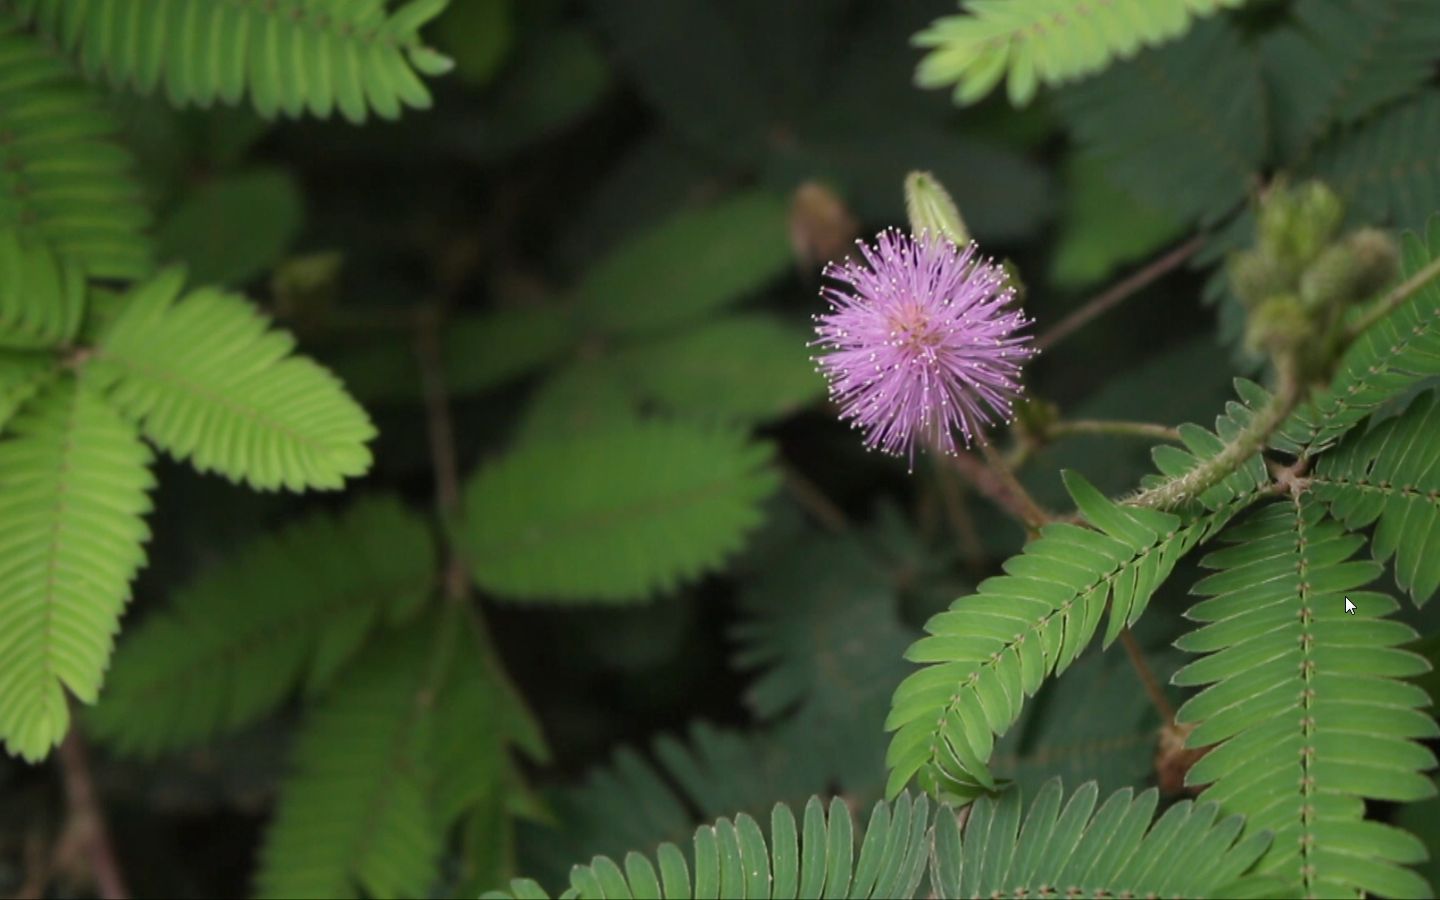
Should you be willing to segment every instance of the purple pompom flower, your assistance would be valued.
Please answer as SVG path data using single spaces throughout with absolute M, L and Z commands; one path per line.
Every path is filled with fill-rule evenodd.
M 857 241 L 865 264 L 852 260 L 827 265 L 822 275 L 830 282 L 820 289 L 831 310 L 816 317 L 818 338 L 814 344 L 828 351 L 816 359 L 829 382 L 831 398 L 841 406 L 841 417 L 865 432 L 865 446 L 913 459 L 917 442 L 948 453 L 956 452 L 956 430 L 967 446 L 982 438 L 982 429 L 998 419 L 1012 421 L 1022 364 L 1035 354 L 1029 336 L 1016 333 L 1030 323 L 1018 309 L 1008 309 L 1015 295 L 999 265 L 977 256 L 973 242 L 962 249 L 947 239 L 923 233 L 916 239 L 894 229 L 881 232 L 873 246 Z

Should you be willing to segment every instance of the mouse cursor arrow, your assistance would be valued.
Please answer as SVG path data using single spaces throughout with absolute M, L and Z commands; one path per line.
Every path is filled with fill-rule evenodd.
M 1356 606 L 1347 596 L 1344 600 L 1344 610 L 1346 613 L 1354 615 L 1356 612 Z

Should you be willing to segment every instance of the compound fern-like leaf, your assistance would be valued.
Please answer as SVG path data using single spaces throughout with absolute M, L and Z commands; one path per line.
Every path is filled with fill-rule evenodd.
M 1158 46 L 1185 34 L 1196 17 L 1211 16 L 1223 8 L 1239 7 L 1245 0 L 1110 0 L 1101 3 L 1082 0 L 1033 0 L 1027 3 L 1002 3 L 968 0 L 961 15 L 942 17 L 914 37 L 914 44 L 931 49 L 917 69 L 916 82 L 923 87 L 954 86 L 954 100 L 965 105 L 981 101 L 1002 78 L 1008 77 L 1008 97 L 1014 105 L 1023 106 L 1033 98 L 1039 83 L 1054 86 L 1095 74 L 1119 59 L 1129 59 L 1144 47 Z
M 104 697 L 89 719 L 93 732 L 123 751 L 146 754 L 185 747 L 242 726 L 273 710 L 300 685 L 312 694 L 331 683 L 378 623 L 413 613 L 435 583 L 436 552 L 427 525 L 392 498 L 361 500 L 339 517 L 317 514 L 258 541 L 177 594 L 171 609 L 155 614 L 130 630 L 118 651 Z
M 1411 228 L 1421 228 L 1440 205 L 1440 174 L 1432 150 L 1440 138 L 1440 91 L 1431 88 L 1377 116 L 1363 127 L 1343 132 L 1318 150 L 1311 172 L 1334 187 L 1353 214 L 1367 221 Z
M 177 105 L 237 104 L 246 94 L 263 117 L 313 115 L 326 118 L 338 109 L 350 122 L 363 122 L 372 111 L 383 118 L 396 119 L 404 108 L 429 108 L 432 99 L 420 75 L 437 76 L 450 70 L 450 60 L 422 43 L 419 28 L 446 8 L 448 0 L 408 0 L 391 11 L 386 0 L 90 0 L 11 0 L 9 5 L 70 52 L 77 53 L 87 74 L 105 73 L 113 83 L 151 94 L 162 82 L 170 100 Z
M 1067 473 L 1067 486 L 1092 529 L 1064 523 L 1045 525 L 1040 537 L 1004 564 L 1006 575 L 982 581 L 975 596 L 963 597 L 924 626 L 929 635 L 912 645 L 906 658 L 928 665 L 908 677 L 896 691 L 885 729 L 895 731 L 886 761 L 891 769 L 888 790 L 893 794 L 918 775 L 925 790 L 941 789 L 965 798 L 996 787 L 987 765 L 996 735 L 1003 735 L 1017 719 L 1024 703 L 1052 672 L 1063 672 L 1090 641 L 1107 606 L 1111 609 L 1105 644 L 1112 642 L 1123 627 L 1136 621 L 1177 560 L 1250 501 L 1248 496 L 1216 512 L 1184 522 L 1175 515 L 1116 505 L 1078 475 Z
M 149 221 L 129 153 L 113 139 L 119 127 L 103 105 L 102 98 L 78 77 L 68 62 L 17 24 L 7 4 L 0 4 L 0 230 L 18 229 L 27 236 L 49 241 L 62 258 L 78 263 L 86 272 L 96 277 L 129 279 L 144 276 L 150 269 L 151 247 L 143 232 Z
M 128 424 L 90 384 L 68 375 L 49 384 L 10 421 L 0 447 L 0 605 L 0 731 L 8 751 L 33 761 L 41 758 L 66 735 L 69 719 L 66 691 L 84 703 L 95 703 L 134 575 L 145 561 L 144 544 L 150 535 L 142 517 L 150 510 L 150 452 Z
M 1264 896 L 1273 884 L 1243 875 L 1270 846 L 1270 834 L 1253 831 L 1242 839 L 1243 818 L 1235 815 L 1216 821 L 1218 808 L 1214 803 L 1196 805 L 1185 799 L 1154 818 L 1159 796 L 1154 788 L 1136 795 L 1129 788 L 1115 792 L 1096 810 L 1098 788 L 1093 781 L 1081 786 L 1062 807 L 1063 787 L 1058 778 L 1042 785 L 1022 821 L 1022 791 L 1016 786 L 995 797 L 981 796 L 971 808 L 962 834 L 954 812 L 939 811 L 934 829 L 930 890 L 938 897 L 1211 897 L 1222 891 L 1231 896 Z
M 1220 22 L 1204 22 L 1181 42 L 1144 53 L 1094 79 L 1056 94 L 1056 104 L 1087 155 L 1097 158 L 1115 183 L 1155 209 L 1168 210 L 1187 220 L 1217 221 L 1241 202 L 1264 157 L 1266 139 L 1263 92 L 1257 57 L 1235 30 Z
M 1301 158 L 1334 127 L 1354 123 L 1382 105 L 1417 90 L 1432 74 L 1433 48 L 1440 39 L 1440 20 L 1427 0 L 1304 0 L 1293 7 L 1294 27 L 1277 30 L 1263 45 L 1263 59 L 1268 80 L 1275 97 L 1271 108 L 1282 156 L 1292 160 Z
M 1430 703 L 1423 690 L 1399 680 L 1429 669 L 1423 657 L 1398 648 L 1416 636 L 1410 627 L 1384 618 L 1398 606 L 1392 597 L 1360 589 L 1381 574 L 1378 563 L 1349 559 L 1364 541 L 1323 516 L 1324 505 L 1307 494 L 1270 504 L 1224 534 L 1231 546 L 1208 555 L 1202 565 L 1220 570 L 1197 583 L 1193 592 L 1208 598 L 1192 607 L 1187 616 L 1204 624 L 1176 643 L 1181 649 L 1206 655 L 1178 672 L 1173 683 L 1208 687 L 1183 705 L 1176 720 L 1194 726 L 1186 745 L 1213 748 L 1188 771 L 1187 784 L 1208 786 L 1199 799 L 1246 816 L 1247 828 L 1273 831 L 1276 840 L 1257 867 L 1306 896 L 1350 895 L 1358 891 L 1394 897 L 1431 895 L 1422 878 L 1402 866 L 1424 859 L 1424 846 L 1401 830 L 1365 819 L 1365 800 L 1411 801 L 1434 794 L 1434 785 L 1420 772 L 1435 766 L 1435 757 L 1415 740 L 1440 736 L 1435 720 L 1420 709 Z M 1358 612 L 1347 615 L 1344 600 L 1352 601 Z
M 84 311 L 85 291 L 85 276 L 78 264 L 58 257 L 44 242 L 23 239 L 21 233 L 13 229 L 0 230 L 0 348 L 9 350 L 50 348 L 68 343 L 78 331 Z
M 244 298 L 213 289 L 198 289 L 182 296 L 183 274 L 172 269 L 133 290 L 125 308 L 100 338 L 86 367 L 106 387 L 114 404 L 138 421 L 145 436 L 176 458 L 261 490 L 335 489 L 369 469 L 372 456 L 366 444 L 376 433 L 367 415 L 329 372 L 306 357 L 293 356 L 294 340 L 287 332 L 270 329 L 268 321 Z
M 290 774 L 282 784 L 278 808 L 264 839 L 257 878 L 257 895 L 263 898 L 389 896 L 424 896 L 437 876 L 443 837 L 442 825 L 433 810 L 431 794 L 434 772 L 431 756 L 434 622 L 426 619 L 374 646 L 358 660 L 343 684 L 309 714 L 294 751 Z
M 1270 441 L 1275 448 L 1308 458 L 1331 446 L 1381 404 L 1427 379 L 1440 374 L 1440 281 L 1430 281 L 1394 311 L 1361 334 L 1346 351 L 1329 386 L 1321 390 L 1294 412 Z M 1403 244 L 1403 273 L 1408 279 L 1440 256 L 1440 218 L 1432 222 L 1425 237 L 1406 234 Z
M 475 578 L 482 587 L 512 599 L 632 601 L 672 587 L 718 565 L 761 520 L 760 504 L 777 482 L 768 465 L 769 445 L 751 442 L 741 433 L 682 424 L 654 422 L 608 429 L 571 439 L 536 440 L 481 469 L 464 490 L 465 521 L 458 535 Z
M 580 898 L 635 897 L 671 898 L 710 897 L 783 898 L 787 897 L 912 898 L 926 870 L 930 808 L 928 798 L 903 794 L 892 803 L 876 803 L 866 827 L 857 833 L 849 808 L 841 798 L 832 799 L 827 810 L 819 797 L 811 797 L 799 822 L 788 806 L 777 803 L 770 816 L 769 842 L 756 819 L 744 813 L 697 829 L 690 863 L 675 844 L 662 844 L 655 853 L 655 863 L 638 852 L 628 853 L 621 865 L 606 857 L 597 857 L 588 865 L 576 865 L 571 871 L 569 888 L 563 896 Z M 549 897 L 535 881 L 521 878 L 512 882 L 508 891 L 481 895 L 496 899 Z
M 1383 422 L 1366 433 L 1353 432 L 1334 450 L 1321 456 L 1310 479 L 1314 493 L 1328 504 L 1332 515 L 1353 530 L 1378 522 L 1370 547 L 1376 560 L 1382 563 L 1394 556 L 1395 583 L 1409 591 L 1416 603 L 1422 606 L 1440 587 L 1440 443 L 1433 438 L 1440 433 L 1440 404 L 1434 391 L 1421 395 L 1403 415 Z
M 36 392 L 49 380 L 55 376 L 59 367 L 50 355 L 38 353 L 2 353 L 0 357 L 0 435 L 5 432 L 9 421 Z

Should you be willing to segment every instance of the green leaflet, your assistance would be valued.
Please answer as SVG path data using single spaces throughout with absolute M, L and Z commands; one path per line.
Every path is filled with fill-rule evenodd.
M 1361 589 L 1381 573 L 1378 564 L 1349 559 L 1364 541 L 1324 517 L 1322 504 L 1302 494 L 1267 505 L 1224 533 L 1231 546 L 1208 555 L 1202 564 L 1217 571 L 1195 585 L 1194 592 L 1203 597 L 1186 615 L 1203 624 L 1176 643 L 1181 649 L 1206 655 L 1176 673 L 1176 685 L 1209 685 L 1181 708 L 1176 721 L 1195 725 L 1187 746 L 1213 748 L 1188 771 L 1187 783 L 1208 786 L 1199 799 L 1246 816 L 1247 829 L 1272 831 L 1276 838 L 1257 870 L 1283 880 L 1294 892 L 1324 896 L 1361 891 L 1388 896 L 1429 896 L 1429 885 L 1403 866 L 1423 859 L 1423 847 L 1402 831 L 1364 819 L 1365 799 L 1410 801 L 1433 795 L 1435 786 L 1419 772 L 1435 766 L 1434 756 L 1414 739 L 1440 737 L 1435 721 L 1419 708 L 1429 704 L 1424 692 L 1397 679 L 1427 670 L 1424 658 L 1397 648 L 1416 636 L 1408 626 L 1384 618 L 1398 606 L 1390 597 Z M 1359 610 L 1348 616 L 1343 605 L 1347 596 Z
M 1299 407 L 1270 440 L 1273 447 L 1296 455 L 1313 456 L 1336 442 L 1384 402 L 1428 378 L 1440 374 L 1440 281 L 1432 281 L 1383 319 L 1360 335 L 1345 353 L 1329 386 L 1315 393 L 1310 400 Z M 1440 219 L 1432 221 L 1424 237 L 1406 233 L 1403 243 L 1403 278 L 1409 278 L 1440 255 Z
M 614 362 L 633 392 L 673 414 L 738 422 L 759 422 L 780 418 L 825 395 L 824 379 L 816 372 L 806 347 L 814 333 L 766 314 L 745 313 L 720 318 L 679 334 L 670 335 L 622 350 Z
M 104 73 L 115 84 L 150 94 L 162 85 L 172 104 L 208 107 L 218 102 L 234 105 L 247 95 L 262 117 L 314 115 L 325 119 L 337 110 L 348 120 L 360 124 L 372 113 L 389 120 L 399 116 L 403 108 L 429 108 L 432 99 L 420 75 L 436 76 L 450 70 L 450 61 L 420 41 L 419 28 L 443 10 L 449 0 L 409 0 L 390 12 L 377 3 L 355 3 L 348 0 L 290 0 L 282 4 L 234 0 L 14 0 L 9 6 L 78 58 L 88 74 Z
M 187 191 L 179 206 L 163 219 L 157 230 L 157 252 L 163 262 L 185 264 L 194 282 L 238 287 L 272 268 L 290 248 L 303 225 L 303 203 L 296 180 L 282 169 L 262 168 L 227 175 Z
M 995 797 L 981 796 L 970 810 L 962 835 L 955 814 L 943 810 L 937 814 L 931 863 L 931 890 L 941 898 L 1058 895 L 1092 897 L 1214 896 L 1222 890 L 1233 896 L 1254 896 L 1271 886 L 1267 881 L 1241 877 L 1270 844 L 1269 834 L 1255 831 L 1241 838 L 1242 820 L 1236 815 L 1217 821 L 1217 805 L 1180 801 L 1155 818 L 1158 796 L 1154 788 L 1135 796 L 1130 788 L 1115 792 L 1096 810 L 1097 789 L 1094 782 L 1083 784 L 1062 807 L 1063 789 L 1060 779 L 1049 780 L 1038 790 L 1022 822 L 1023 793 L 1017 786 Z
M 1440 134 L 1440 91 L 1429 87 L 1407 101 L 1388 108 L 1364 127 L 1341 133 L 1317 151 L 1310 171 L 1333 186 L 1354 214 L 1368 221 L 1389 223 L 1398 227 L 1421 228 L 1440 206 L 1440 190 L 1436 184 L 1432 150 Z M 1426 13 L 1429 24 L 1421 27 L 1426 30 L 1435 28 L 1433 15 Z
M 376 432 L 367 415 L 346 393 L 334 376 L 308 358 L 291 355 L 295 342 L 287 332 L 269 329 L 267 320 L 241 297 L 205 287 L 182 295 L 183 273 L 173 268 L 132 290 L 126 306 L 100 338 L 87 369 L 118 407 L 137 420 L 144 435 L 178 459 L 190 461 L 201 472 L 213 471 L 261 490 L 337 489 L 369 468 L 372 460 L 367 445 Z
M 1302 159 L 1334 128 L 1356 122 L 1377 108 L 1417 90 L 1431 75 L 1434 45 L 1440 40 L 1440 22 L 1428 0 L 1303 0 L 1292 9 L 1296 27 L 1277 29 L 1262 44 L 1262 57 L 1267 81 L 1276 98 L 1270 107 L 1282 159 Z
M 85 302 L 85 277 L 79 265 L 56 254 L 43 242 L 25 239 L 19 231 L 8 229 L 0 232 L 0 350 L 21 350 L 50 348 L 68 344 L 79 330 Z
M 1066 473 L 1067 488 L 1093 530 L 1063 523 L 1046 525 L 1038 538 L 1005 564 L 1006 575 L 982 581 L 975 596 L 961 598 L 924 626 L 929 635 L 912 645 L 906 658 L 928 665 L 908 677 L 896 691 L 886 729 L 895 732 L 887 758 L 892 796 L 917 775 L 922 786 L 968 797 L 996 786 L 987 764 L 996 735 L 1003 735 L 1016 720 L 1025 701 L 1051 673 L 1063 672 L 1090 641 L 1107 606 L 1112 610 L 1104 641 L 1107 646 L 1125 626 L 1135 621 L 1177 560 L 1250 501 L 1250 494 L 1186 523 L 1175 515 L 1115 505 L 1076 473 Z
M 89 719 L 92 731 L 123 751 L 146 755 L 187 747 L 244 726 L 273 711 L 298 687 L 313 695 L 328 687 L 379 624 L 413 615 L 433 586 L 438 559 L 427 525 L 390 497 L 359 500 L 340 517 L 315 514 L 254 543 L 177 594 L 170 609 L 154 614 L 129 631 L 114 662 L 106 692 Z
M 133 174 L 132 156 L 114 140 L 118 126 L 97 95 L 87 88 L 68 64 L 48 46 L 17 26 L 8 6 L 0 11 L 0 133 L 8 136 L 0 145 L 0 232 L 18 228 L 27 238 L 47 240 L 66 263 L 77 265 L 93 277 L 129 279 L 143 276 L 150 268 L 151 249 L 144 231 L 151 217 L 141 202 L 141 187 Z
M 1202 22 L 1182 41 L 1140 54 L 1098 77 L 1056 94 L 1056 105 L 1085 153 L 1102 163 L 1115 184 L 1156 209 L 1169 210 L 1185 221 L 1215 222 L 1239 204 L 1263 161 L 1265 148 L 1265 106 L 1257 56 L 1225 22 Z M 1211 77 L 1216 70 L 1226 72 L 1225 78 Z
M 614 250 L 590 270 L 574 290 L 578 315 L 587 326 L 605 334 L 651 334 L 694 320 L 719 307 L 740 300 L 782 274 L 790 264 L 791 253 L 785 231 L 786 211 L 783 202 L 768 193 L 743 193 L 705 208 L 679 213 Z
M 425 894 L 437 875 L 443 837 L 442 824 L 431 808 L 430 791 L 435 772 L 430 754 L 436 720 L 425 694 L 437 684 L 432 664 L 434 620 L 429 618 L 373 647 L 357 662 L 343 687 L 309 711 L 294 750 L 290 774 L 281 787 L 279 805 L 267 831 L 260 856 L 256 893 L 261 898 L 335 897 L 384 896 L 417 896 Z
M 818 796 L 810 798 L 799 821 L 787 805 L 776 803 L 769 818 L 769 845 L 757 821 L 745 813 L 697 829 L 690 860 L 672 843 L 661 844 L 655 855 L 658 866 L 637 852 L 626 855 L 623 868 L 608 857 L 595 857 L 589 865 L 572 868 L 568 896 L 592 898 L 617 897 L 809 897 L 906 898 L 913 897 L 925 872 L 930 805 L 927 797 L 903 794 L 891 803 L 877 803 L 864 828 L 858 830 L 844 801 L 836 796 L 826 807 Z M 517 879 L 504 891 L 483 894 L 487 898 L 549 897 L 533 880 Z
M 840 797 L 830 801 L 828 817 L 819 797 L 810 798 L 800 822 L 785 804 L 776 804 L 770 816 L 768 845 L 758 823 L 746 813 L 697 829 L 690 859 L 672 844 L 662 844 L 656 854 L 659 868 L 637 852 L 626 854 L 623 868 L 604 855 L 571 869 L 568 897 L 615 897 L 882 898 L 914 896 L 928 868 L 928 897 L 1047 896 L 1063 888 L 1066 896 L 1242 896 L 1274 893 L 1275 880 L 1244 875 L 1271 843 L 1268 832 L 1241 835 L 1242 819 L 1233 816 L 1217 821 L 1217 805 L 1181 801 L 1156 819 L 1157 792 L 1118 791 L 1096 810 L 1097 789 L 1093 782 L 1083 785 L 1062 808 L 1063 788 L 1056 778 L 1041 788 L 1022 821 L 1022 791 L 1010 789 L 995 799 L 982 796 L 970 810 L 962 833 L 955 810 L 939 806 L 931 826 L 928 797 L 903 793 L 891 803 L 876 803 L 864 829 L 857 829 Z M 488 899 L 550 897 L 533 879 L 515 879 L 507 890 L 483 894 Z
M 956 104 L 973 104 L 983 99 L 1002 79 L 1008 78 L 1008 97 L 1013 106 L 1025 106 L 1034 96 L 1039 84 L 1054 86 L 1093 75 L 1120 59 L 1127 59 L 1144 47 L 1161 45 L 1182 35 L 1191 27 L 1192 18 L 1217 14 L 1222 8 L 1240 6 L 1245 0 L 1118 0 L 1106 3 L 1086 3 L 1081 0 L 1045 0 L 1023 4 L 997 4 L 971 1 L 962 4 L 962 14 L 940 18 L 914 37 L 913 44 L 930 49 L 917 68 L 916 83 L 926 88 L 953 86 Z
M 5 522 L 0 548 L 0 732 L 9 752 L 36 762 L 64 737 L 69 725 L 67 691 L 86 704 L 96 700 L 133 577 L 145 560 L 144 544 L 150 535 L 143 518 L 150 508 L 150 451 L 87 380 L 67 375 L 50 383 L 7 424 L 5 439 L 0 439 L 0 520 Z
M 760 502 L 773 491 L 777 480 L 768 465 L 771 449 L 734 432 L 677 423 L 651 422 L 603 429 L 574 439 L 536 440 L 481 468 L 463 492 L 464 521 L 456 533 L 478 585 L 514 600 L 633 601 L 674 587 L 716 567 L 761 520 Z
M 1417 605 L 1423 605 L 1440 587 L 1440 491 L 1440 443 L 1433 439 L 1440 431 L 1440 410 L 1434 390 L 1421 395 L 1403 414 L 1372 427 L 1368 432 L 1352 432 L 1332 451 L 1321 456 L 1310 482 L 1316 496 L 1327 503 L 1332 515 L 1354 531 L 1379 521 L 1370 546 L 1376 560 L 1383 563 L 1393 557 L 1396 583 L 1410 593 Z

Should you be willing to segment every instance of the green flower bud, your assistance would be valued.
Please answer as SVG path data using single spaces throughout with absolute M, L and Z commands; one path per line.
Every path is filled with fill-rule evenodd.
M 942 235 L 961 247 L 970 241 L 968 230 L 954 202 L 947 191 L 931 173 L 915 171 L 907 175 L 904 186 L 907 212 L 912 232 L 917 236 L 923 232 L 933 235 Z
M 1232 289 L 1241 299 L 1247 308 L 1253 308 L 1266 298 L 1293 288 L 1291 275 L 1268 253 L 1258 250 L 1236 252 L 1229 259 L 1227 268 Z
M 1335 237 L 1344 217 L 1344 206 L 1339 197 L 1321 182 L 1311 181 L 1292 188 L 1281 185 L 1275 187 L 1261 200 L 1258 229 L 1260 246 L 1282 266 L 1297 273 L 1315 258 Z
M 1305 270 L 1300 282 L 1300 298 L 1305 307 L 1312 312 L 1332 307 L 1352 305 L 1369 298 L 1395 278 L 1399 270 L 1399 253 L 1394 241 L 1385 233 L 1376 229 L 1360 229 L 1328 248 Z
M 1266 299 L 1253 310 L 1248 320 L 1245 338 L 1246 349 L 1255 352 L 1264 352 L 1274 355 L 1295 350 L 1315 338 L 1315 326 L 1299 298 L 1293 294 L 1277 294 Z

